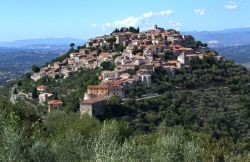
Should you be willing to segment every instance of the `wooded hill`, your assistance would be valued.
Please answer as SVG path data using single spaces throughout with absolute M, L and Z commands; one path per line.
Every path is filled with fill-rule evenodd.
M 0 150 L 0 161 L 158 161 L 183 161 L 187 162 L 212 161 L 250 161 L 250 143 L 249 139 L 250 131 L 250 100 L 249 93 L 250 74 L 245 68 L 231 61 L 217 62 L 212 56 L 203 60 L 195 59 L 190 62 L 191 69 L 181 70 L 173 76 L 158 68 L 152 78 L 152 86 L 148 87 L 142 84 L 129 89 L 130 100 L 123 101 L 118 97 L 112 97 L 109 101 L 105 115 L 99 118 L 94 118 L 86 116 L 80 118 L 79 112 L 79 100 L 86 90 L 87 85 L 98 83 L 98 76 L 102 69 L 88 70 L 83 69 L 64 80 L 45 77 L 37 82 L 32 81 L 29 74 L 25 75 L 15 83 L 17 91 L 33 92 L 36 86 L 43 84 L 49 86 L 49 91 L 55 94 L 57 98 L 64 102 L 64 110 L 47 114 L 46 106 L 38 105 L 35 94 L 33 100 L 20 100 L 14 105 L 8 101 L 8 88 L 14 85 L 1 88 L 0 113 L 0 139 L 2 146 Z M 139 100 L 147 93 L 158 93 L 159 97 Z

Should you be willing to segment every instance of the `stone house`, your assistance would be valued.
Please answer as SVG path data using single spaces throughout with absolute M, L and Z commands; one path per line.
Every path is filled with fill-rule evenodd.
M 39 102 L 42 103 L 47 102 L 49 100 L 53 99 L 54 95 L 50 93 L 43 93 L 39 95 Z
M 41 78 L 45 76 L 45 74 L 43 73 L 33 73 L 31 76 L 31 78 L 32 80 L 37 81 L 41 79 Z
M 88 114 L 90 116 L 100 116 L 104 114 L 105 112 L 105 106 L 106 108 L 108 98 L 106 97 L 101 97 L 91 98 L 87 95 L 85 93 L 85 96 L 83 100 L 82 102 L 81 100 L 80 107 L 80 113 L 81 115 Z
M 57 109 L 59 110 L 62 109 L 63 104 L 64 103 L 59 100 L 53 100 L 49 102 L 48 103 L 48 112 L 50 113 L 52 110 Z
M 39 93 L 43 93 L 47 91 L 48 89 L 48 87 L 44 85 L 41 85 L 37 87 L 37 90 Z
M 105 80 L 114 80 L 118 78 L 118 73 L 115 71 L 103 71 L 101 74 L 102 79 Z
M 109 87 L 106 85 L 89 85 L 87 88 L 87 92 L 89 95 L 104 96 L 108 96 L 109 92 L 109 88 L 108 90 Z

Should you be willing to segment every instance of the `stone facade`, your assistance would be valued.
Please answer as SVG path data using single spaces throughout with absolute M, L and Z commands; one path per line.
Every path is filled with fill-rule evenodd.
M 84 99 L 80 104 L 80 111 L 81 115 L 88 114 L 90 116 L 100 116 L 104 115 L 105 111 L 105 109 L 107 102 L 107 97 L 98 97 L 94 98 Z

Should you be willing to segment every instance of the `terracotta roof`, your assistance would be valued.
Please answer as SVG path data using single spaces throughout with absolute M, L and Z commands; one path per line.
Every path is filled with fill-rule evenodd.
M 44 85 L 41 85 L 37 87 L 37 90 L 44 90 L 48 88 L 48 87 Z
M 171 48 L 176 48 L 177 49 L 182 47 L 179 45 L 172 45 L 172 44 L 168 46 Z
M 59 100 L 53 100 L 47 103 L 50 105 L 60 105 L 64 103 Z
M 86 99 L 88 100 L 83 100 L 82 103 L 91 104 L 98 102 L 99 102 L 107 100 L 107 97 L 94 97 L 96 98 Z
M 127 79 L 122 79 L 118 80 L 108 81 L 106 84 L 110 87 L 117 86 L 121 86 L 122 84 L 127 82 Z
M 162 33 L 162 35 L 167 36 L 171 34 L 164 32 L 166 33 Z
M 90 89 L 94 88 L 108 88 L 108 86 L 106 85 L 90 85 L 86 88 L 89 88 L 87 89 L 92 88 Z
M 167 62 L 167 63 L 173 64 L 177 64 L 177 61 L 176 60 L 172 60 Z
M 190 48 L 180 48 L 177 50 L 186 51 L 190 51 L 194 49 Z
M 110 53 L 102 52 L 99 56 L 99 57 L 106 58 L 110 57 Z

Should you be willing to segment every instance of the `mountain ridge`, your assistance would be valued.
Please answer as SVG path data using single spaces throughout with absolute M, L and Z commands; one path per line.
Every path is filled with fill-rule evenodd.
M 215 30 L 189 31 L 185 31 L 181 32 L 184 34 L 188 34 L 192 35 L 197 39 L 203 41 L 207 43 L 211 46 L 230 46 L 239 44 L 240 45 L 245 45 L 250 44 L 250 27 L 244 27 L 240 28 L 232 28 L 220 30 Z M 56 46 L 60 45 L 65 46 L 71 44 L 69 43 L 74 43 L 77 45 L 85 44 L 84 43 L 88 39 L 82 39 L 71 37 L 55 38 L 57 37 L 50 37 L 46 38 L 40 38 L 28 39 L 18 40 L 12 41 L 0 42 L 0 47 L 19 48 L 23 48 L 26 46 L 35 46 L 39 45 L 46 46 L 51 45 Z
M 243 45 L 249 45 L 250 43 L 250 28 L 248 27 L 244 27 L 246 28 L 235 28 L 222 30 L 216 31 L 192 31 L 182 32 L 193 36 L 197 39 L 207 43 L 212 47 L 226 46 Z
M 41 45 L 45 46 L 50 45 L 56 46 L 60 45 L 67 46 L 71 43 L 79 44 L 79 45 L 84 43 L 85 41 L 81 39 L 68 37 L 64 37 L 66 38 L 53 38 L 29 39 L 19 40 L 7 42 L 0 42 L 0 47 L 18 48 L 24 48 L 26 46 L 32 46 Z

